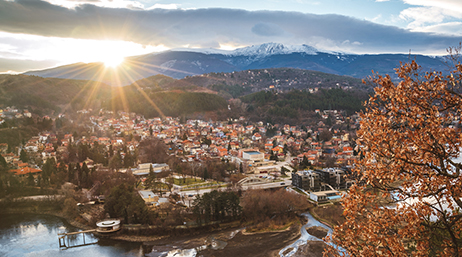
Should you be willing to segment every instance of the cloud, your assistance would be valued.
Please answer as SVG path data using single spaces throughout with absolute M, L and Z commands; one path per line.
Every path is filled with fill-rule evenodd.
M 418 29 L 422 30 L 421 31 L 434 33 L 435 32 L 447 34 L 451 34 L 456 36 L 458 35 L 462 35 L 462 22 L 448 22 L 446 23 L 442 23 L 435 25 L 426 26 Z
M 141 3 L 137 1 L 127 0 L 43 0 L 55 5 L 56 5 L 68 8 L 74 8 L 77 6 L 86 4 L 97 5 L 95 6 L 114 8 L 121 8 L 140 9 L 144 9 L 144 5 Z
M 157 3 L 152 6 L 146 9 L 146 10 L 159 9 L 179 9 L 179 5 L 177 4 L 159 4 Z
M 402 20 L 410 21 L 407 27 L 414 31 L 429 32 L 440 33 L 444 33 L 447 31 L 439 31 L 438 28 L 445 23 L 450 23 L 457 19 L 462 19 L 462 2 L 458 0 L 403 0 L 407 4 L 417 6 L 408 8 L 402 11 L 399 16 Z M 453 31 L 449 33 L 456 35 Z
M 258 23 L 252 27 L 251 31 L 256 34 L 262 36 L 281 36 L 284 32 L 278 25 L 270 23 Z
M 12 33 L 32 34 L 40 36 L 84 39 L 128 41 L 144 45 L 163 45 L 168 48 L 174 48 L 186 45 L 194 46 L 247 45 L 275 42 L 290 44 L 308 44 L 323 50 L 339 50 L 358 53 L 398 52 L 407 53 L 411 48 L 414 53 L 439 53 L 444 54 L 447 47 L 455 45 L 462 41 L 462 37 L 422 32 L 415 32 L 391 26 L 387 26 L 340 15 L 318 15 L 295 12 L 271 11 L 249 11 L 233 9 L 221 9 L 217 8 L 188 10 L 178 9 L 148 9 L 108 8 L 87 4 L 70 8 L 54 5 L 44 1 L 34 0 L 24 0 L 8 1 L 0 0 L 0 30 Z M 342 42 L 358 42 L 346 44 Z
M 44 69 L 42 68 L 56 66 L 56 62 L 54 61 L 47 60 L 43 61 L 29 60 L 22 60 L 6 58 L 0 58 L 0 74 L 3 73 L 16 73 L 25 71 L 24 67 L 27 67 L 27 70 Z
M 449 10 L 457 12 L 462 13 L 462 2 L 459 0 L 404 0 L 404 3 L 411 5 L 418 6 L 434 7 L 442 9 Z

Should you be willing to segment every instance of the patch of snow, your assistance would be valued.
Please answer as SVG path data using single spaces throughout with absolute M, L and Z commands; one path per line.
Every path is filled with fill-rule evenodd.
M 273 55 L 281 54 L 302 53 L 313 55 L 317 54 L 318 50 L 313 47 L 306 45 L 286 45 L 278 43 L 268 43 L 260 45 L 254 45 L 247 47 L 237 49 L 228 54 L 228 56 L 252 56 L 265 57 Z
M 171 69 L 175 64 L 176 62 L 176 60 L 171 60 L 169 61 L 168 61 L 164 63 L 163 62 L 160 66 L 164 71 L 167 70 Z
M 192 64 L 198 67 L 200 67 L 198 68 L 204 71 L 205 70 L 202 66 L 201 62 L 197 60 L 195 61 L 193 61 Z
M 171 49 L 167 51 L 178 52 L 190 52 L 208 54 L 220 54 L 227 55 L 231 52 L 233 51 L 229 50 L 225 50 L 209 48 L 174 48 L 176 49 Z

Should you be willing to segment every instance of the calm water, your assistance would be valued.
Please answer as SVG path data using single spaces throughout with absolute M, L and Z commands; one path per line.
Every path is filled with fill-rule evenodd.
M 36 257 L 63 256 L 97 256 L 106 257 L 131 256 L 135 257 L 140 256 L 144 256 L 146 251 L 150 253 L 151 249 L 144 249 L 141 243 L 131 243 L 95 237 L 89 233 L 85 233 L 85 243 L 95 242 L 96 244 L 79 247 L 64 249 L 59 249 L 58 233 L 79 231 L 60 218 L 47 215 L 9 215 L 0 214 L 0 256 L 32 256 Z M 71 241 L 71 245 L 75 245 L 83 243 L 83 237 L 81 234 L 74 237 Z

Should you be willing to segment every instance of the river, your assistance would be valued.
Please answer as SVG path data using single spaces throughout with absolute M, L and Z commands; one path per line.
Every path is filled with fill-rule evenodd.
M 131 256 L 135 257 L 140 256 L 145 256 L 145 253 L 151 251 L 151 249 L 144 249 L 141 243 L 124 242 L 101 238 L 97 238 L 90 234 L 85 234 L 85 243 L 94 243 L 96 244 L 65 249 L 59 247 L 59 243 L 57 234 L 64 232 L 74 232 L 79 230 L 69 224 L 64 220 L 55 216 L 31 214 L 0 214 L 0 256 L 16 257 L 29 256 L 39 257 L 60 256 L 95 256 L 108 257 Z M 74 236 L 71 241 L 71 245 L 77 245 L 83 243 L 83 234 Z
M 85 243 L 95 243 L 93 244 L 79 247 L 67 248 L 59 248 L 58 233 L 79 231 L 80 230 L 67 223 L 64 219 L 57 217 L 48 215 L 26 214 L 19 215 L 17 214 L 0 214 L 0 256 L 16 257 L 23 256 L 45 257 L 52 256 L 98 256 L 107 257 L 131 256 L 135 257 L 142 256 L 161 256 L 165 257 L 176 256 L 184 256 L 193 257 L 197 255 L 196 249 L 187 249 L 181 250 L 181 244 L 173 250 L 155 250 L 152 246 L 148 246 L 141 243 L 137 243 L 113 240 L 105 238 L 98 238 L 89 233 L 85 234 Z M 330 234 L 332 230 L 323 224 L 314 219 L 309 213 L 303 213 L 308 220 L 306 224 L 302 226 L 300 238 L 296 241 L 280 250 L 279 255 L 282 257 L 288 257 L 293 255 L 299 248 L 299 246 L 306 244 L 307 240 L 311 240 L 316 241 L 321 240 L 308 234 L 306 230 L 307 227 L 318 226 L 328 229 Z M 78 245 L 83 243 L 83 234 L 72 236 L 71 245 Z M 291 249 L 290 252 L 283 254 L 287 249 Z

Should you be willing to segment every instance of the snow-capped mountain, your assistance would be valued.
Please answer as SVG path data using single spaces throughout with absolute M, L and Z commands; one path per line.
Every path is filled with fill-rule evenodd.
M 225 50 L 209 48 L 177 48 L 168 51 L 181 52 L 191 52 L 207 54 L 218 54 L 228 56 L 250 56 L 262 58 L 267 57 L 273 55 L 288 54 L 297 53 L 303 53 L 311 55 L 316 55 L 318 51 L 316 48 L 304 44 L 302 45 L 286 45 L 278 43 L 267 43 L 259 45 L 254 45 L 233 50 Z
M 108 84 L 122 86 L 130 84 L 139 79 L 158 74 L 163 74 L 175 78 L 181 78 L 214 72 L 228 72 L 252 69 L 279 68 L 294 68 L 318 71 L 340 75 L 346 75 L 361 78 L 371 75 L 371 70 L 384 74 L 389 74 L 393 77 L 395 73 L 394 69 L 402 62 L 409 62 L 409 54 L 384 54 L 364 55 L 324 52 L 307 45 L 287 45 L 276 43 L 267 43 L 260 45 L 255 45 L 230 51 L 211 49 L 174 49 L 159 53 L 154 53 L 126 58 L 126 62 L 115 70 L 102 74 L 105 70 L 102 64 L 95 63 L 85 64 L 73 64 L 45 70 L 26 72 L 25 75 L 35 75 L 45 77 L 52 77 L 82 79 L 98 79 Z M 444 70 L 444 65 L 441 57 L 432 57 L 420 55 L 412 56 L 425 70 Z
M 310 55 L 316 55 L 318 51 L 313 47 L 306 45 L 286 45 L 278 43 L 268 43 L 260 45 L 254 45 L 247 47 L 237 49 L 226 55 L 231 56 L 252 56 L 262 58 L 268 57 L 274 55 L 280 55 L 296 53 L 304 53 Z

